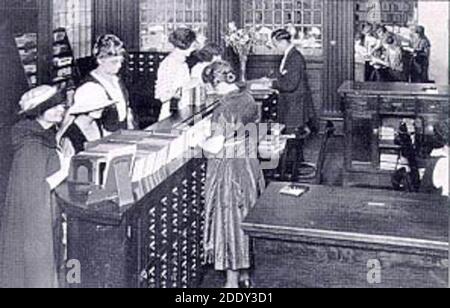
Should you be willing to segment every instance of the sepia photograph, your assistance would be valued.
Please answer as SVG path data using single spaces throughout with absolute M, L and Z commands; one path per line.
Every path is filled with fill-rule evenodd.
M 176 289 L 165 299 L 174 304 L 278 303 L 277 289 L 349 289 L 449 288 L 449 259 L 450 33 L 450 0 L 0 0 L 0 289 Z

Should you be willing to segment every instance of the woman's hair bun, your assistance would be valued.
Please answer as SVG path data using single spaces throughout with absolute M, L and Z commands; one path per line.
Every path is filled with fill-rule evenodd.
M 175 31 L 171 33 L 169 37 L 169 41 L 173 46 L 182 50 L 188 50 L 193 44 L 197 39 L 197 34 L 192 30 L 188 28 L 179 28 L 175 30 Z
M 217 61 L 210 65 L 205 68 L 203 72 L 202 79 L 206 84 L 210 84 L 214 87 L 221 83 L 221 82 L 225 82 L 229 84 L 234 84 L 237 80 L 237 75 L 235 71 L 231 65 L 227 62 L 223 61 Z

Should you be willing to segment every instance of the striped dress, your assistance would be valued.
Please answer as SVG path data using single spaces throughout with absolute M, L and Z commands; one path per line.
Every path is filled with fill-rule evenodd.
M 225 150 L 215 157 L 208 160 L 206 191 L 206 213 L 205 242 L 205 251 L 208 258 L 214 264 L 217 271 L 249 269 L 251 265 L 250 246 L 249 239 L 242 230 L 241 224 L 251 209 L 255 206 L 257 199 L 265 187 L 263 174 L 258 161 L 254 153 L 250 155 L 248 138 L 239 138 L 234 135 L 226 137 Z M 215 111 L 212 122 L 222 128 L 234 126 L 241 129 L 249 123 L 256 123 L 258 119 L 258 108 L 252 96 L 246 92 L 237 92 L 226 95 L 222 100 L 221 106 Z M 236 154 L 231 157 L 223 152 Z

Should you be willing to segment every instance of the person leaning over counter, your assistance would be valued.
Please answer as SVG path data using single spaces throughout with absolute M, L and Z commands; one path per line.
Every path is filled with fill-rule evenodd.
M 175 48 L 164 60 L 161 64 L 158 71 L 155 92 L 155 98 L 161 101 L 162 105 L 159 120 L 161 121 L 170 117 L 172 108 L 183 108 L 183 106 L 178 106 L 183 94 L 183 89 L 190 86 L 191 78 L 189 67 L 186 61 L 189 56 L 197 49 L 197 36 L 195 32 L 187 28 L 179 28 L 172 33 L 169 38 L 170 42 Z
M 73 151 L 77 154 L 85 150 L 86 143 L 95 141 L 101 139 L 105 136 L 106 132 L 101 121 L 102 116 L 105 109 L 114 105 L 115 105 L 115 102 L 110 100 L 99 91 L 95 91 L 95 84 L 86 84 L 83 91 L 78 91 L 75 96 L 74 105 L 69 109 L 68 114 L 71 118 L 64 126 L 59 133 L 62 137 L 61 144 L 73 148 Z M 93 90 L 88 94 L 89 90 Z
M 128 92 L 123 82 L 118 75 L 122 67 L 126 51 L 123 43 L 117 36 L 108 34 L 98 38 L 93 49 L 93 54 L 97 61 L 98 67 L 89 74 L 82 86 L 78 88 L 75 95 L 79 97 L 86 97 L 93 96 L 98 97 L 102 96 L 101 101 L 109 100 L 117 103 L 105 109 L 101 119 L 102 125 L 107 132 L 114 132 L 120 129 L 132 129 L 136 128 L 133 112 L 130 105 Z
M 205 142 L 202 146 L 208 155 L 208 163 L 206 181 L 206 202 L 205 253 L 209 262 L 214 264 L 216 271 L 226 271 L 226 288 L 251 287 L 249 271 L 251 265 L 250 242 L 248 237 L 241 228 L 241 224 L 251 209 L 255 206 L 257 199 L 265 186 L 264 177 L 257 158 L 249 157 L 247 149 L 248 137 L 240 133 L 246 125 L 259 122 L 258 106 L 252 96 L 246 91 L 239 88 L 236 83 L 237 75 L 228 62 L 215 62 L 205 69 L 203 75 L 204 82 L 212 87 L 221 98 L 219 107 L 214 111 L 212 122 L 215 129 L 212 137 Z M 236 157 L 227 157 L 226 153 L 241 153 Z M 239 128 L 235 131 L 227 128 Z
M 14 155 L 5 206 L 0 222 L 0 288 L 58 288 L 57 277 L 57 258 L 54 234 L 57 227 L 56 220 L 56 207 L 51 198 L 52 191 L 64 181 L 68 174 L 70 165 L 70 159 L 73 154 L 69 149 L 58 150 L 56 140 L 56 131 L 55 126 L 62 122 L 65 112 L 65 97 L 58 92 L 56 88 L 48 86 L 40 86 L 24 94 L 20 102 L 21 114 L 24 118 L 15 125 L 12 130 L 12 136 Z

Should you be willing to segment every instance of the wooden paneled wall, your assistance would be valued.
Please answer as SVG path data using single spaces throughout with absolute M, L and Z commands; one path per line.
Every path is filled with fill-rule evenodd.
M 327 117 L 342 117 L 341 106 L 341 101 L 337 91 L 344 81 L 354 79 L 354 12 L 353 1 L 333 0 L 325 0 L 324 13 L 324 18 L 325 22 L 324 29 L 324 56 L 323 89 L 322 116 Z
M 139 50 L 139 1 L 135 0 L 94 0 L 93 7 L 94 14 L 93 19 L 93 41 L 99 36 L 105 34 L 114 34 L 120 37 L 124 42 L 129 50 Z
M 223 44 L 223 35 L 227 29 L 229 23 L 233 21 L 237 23 L 238 25 L 241 24 L 241 0 L 208 0 L 208 15 L 209 31 L 208 36 L 210 40 L 218 43 Z
M 38 0 L 39 19 L 38 20 L 38 76 L 38 80 L 40 84 L 45 84 L 51 82 L 50 69 L 50 64 L 53 59 L 53 50 L 52 46 L 53 40 L 53 1 L 45 0 Z
M 0 140 L 2 147 L 0 154 L 0 217 L 2 214 L 4 197 L 8 183 L 10 169 L 12 162 L 12 149 L 10 132 L 12 126 L 18 118 L 14 115 L 17 115 L 19 108 L 19 102 L 22 95 L 28 88 L 26 77 L 16 47 L 13 36 L 12 24 L 11 19 L 7 16 L 3 10 L 0 10 L 0 88 Z

